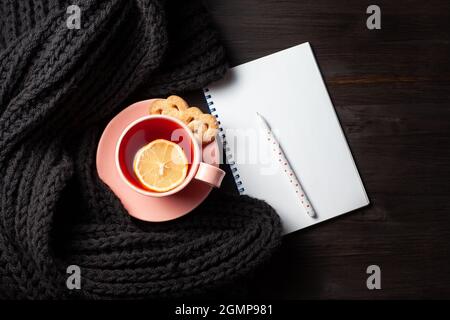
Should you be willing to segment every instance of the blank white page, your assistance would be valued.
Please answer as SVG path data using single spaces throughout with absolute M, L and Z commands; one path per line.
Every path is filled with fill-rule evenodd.
M 206 95 L 211 105 L 212 113 L 216 114 L 226 135 L 229 149 L 228 155 L 236 162 L 237 173 L 242 184 L 243 193 L 267 201 L 277 212 L 281 218 L 285 234 L 297 230 L 367 205 L 369 201 L 322 78 L 309 43 L 305 43 L 268 56 L 231 68 L 225 78 L 209 86 Z M 313 219 L 303 212 L 288 178 L 272 153 L 270 145 L 261 134 L 256 117 L 256 112 L 260 113 L 269 123 L 317 214 L 317 218 Z

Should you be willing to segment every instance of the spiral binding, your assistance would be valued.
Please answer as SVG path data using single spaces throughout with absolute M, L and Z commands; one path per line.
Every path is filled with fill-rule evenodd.
M 220 121 L 219 116 L 215 107 L 214 106 L 214 102 L 208 88 L 204 88 L 204 95 L 207 102 L 208 107 L 212 115 L 216 117 L 219 127 L 219 136 L 225 151 L 225 154 L 227 161 L 227 163 L 230 167 L 232 173 L 238 190 L 241 195 L 245 192 L 245 188 L 242 180 L 239 174 L 238 169 L 235 162 L 233 161 L 228 162 L 228 160 L 232 159 L 231 149 L 228 147 L 225 133 Z

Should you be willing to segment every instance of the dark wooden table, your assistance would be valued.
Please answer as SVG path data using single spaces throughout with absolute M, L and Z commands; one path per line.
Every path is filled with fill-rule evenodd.
M 368 30 L 366 26 L 366 9 L 372 2 L 357 0 L 283 0 L 206 0 L 207 4 L 224 39 L 232 66 L 251 60 L 306 41 L 311 43 L 371 201 L 371 206 L 286 236 L 281 249 L 271 262 L 258 273 L 252 287 L 252 297 L 299 299 L 450 298 L 450 41 L 450 4 L 449 0 L 423 1 L 375 1 L 381 8 L 381 30 Z M 368 290 L 366 286 L 366 267 L 372 263 L 381 267 L 381 290 Z

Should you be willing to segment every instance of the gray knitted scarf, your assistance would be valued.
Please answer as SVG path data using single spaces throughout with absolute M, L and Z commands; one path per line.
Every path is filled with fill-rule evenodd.
M 113 193 L 97 177 L 94 159 L 99 136 L 108 121 L 124 107 L 134 101 L 197 89 L 222 76 L 226 69 L 224 52 L 202 6 L 195 1 L 117 0 L 87 0 L 83 1 L 47 0 L 2 0 L 0 4 L 0 297 L 36 299 L 55 298 L 134 298 L 169 297 L 208 293 L 246 276 L 270 256 L 280 239 L 280 225 L 278 217 L 270 207 L 263 202 L 248 197 L 226 194 L 220 190 L 213 192 L 201 206 L 185 217 L 164 223 L 144 223 L 129 216 Z M 81 29 L 69 29 L 66 24 L 67 8 L 71 3 L 81 7 Z M 81 289 L 69 290 L 66 286 L 68 265 L 78 265 L 81 271 Z

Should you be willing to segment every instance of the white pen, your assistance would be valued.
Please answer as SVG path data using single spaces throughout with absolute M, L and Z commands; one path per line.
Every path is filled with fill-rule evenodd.
M 306 194 L 297 178 L 284 153 L 278 141 L 277 141 L 265 119 L 258 113 L 256 113 L 260 124 L 266 135 L 267 141 L 271 144 L 271 148 L 274 154 L 282 166 L 285 173 L 293 187 L 301 205 L 309 216 L 313 218 L 316 216 L 315 212 Z

